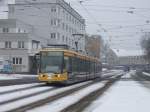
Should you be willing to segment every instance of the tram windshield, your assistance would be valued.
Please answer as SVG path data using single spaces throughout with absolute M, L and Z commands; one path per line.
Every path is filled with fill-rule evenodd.
M 63 52 L 55 52 L 51 51 L 47 52 L 48 51 L 44 52 L 45 51 L 41 52 L 40 67 L 40 72 L 43 73 L 61 73 L 62 71 L 63 56 Z

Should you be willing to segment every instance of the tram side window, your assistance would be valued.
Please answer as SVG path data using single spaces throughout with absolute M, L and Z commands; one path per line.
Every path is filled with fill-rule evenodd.
M 81 60 L 81 72 L 84 72 L 84 68 L 85 64 L 84 66 L 84 60 Z
M 77 64 L 78 62 L 77 67 L 77 71 L 80 72 L 81 72 L 82 67 L 82 63 L 80 58 L 77 58 Z
M 86 60 L 85 62 L 85 72 L 87 72 L 88 68 L 88 64 Z
M 89 61 L 89 71 L 91 74 L 92 70 L 92 65 L 91 67 L 92 63 L 93 62 Z
M 80 72 L 80 60 L 81 59 L 77 58 L 77 72 Z
M 91 62 L 91 72 L 94 73 L 94 62 Z
M 88 60 L 87 63 L 87 72 L 90 72 L 90 64 Z
M 91 72 L 93 73 L 94 72 L 93 67 L 94 63 L 93 65 L 94 62 L 91 62 Z
M 96 68 L 96 62 L 94 68 L 95 73 L 97 73 Z
M 82 59 L 79 59 L 79 63 L 78 68 L 79 66 L 79 72 L 83 72 L 83 68 L 84 64 Z
M 85 60 L 82 60 L 82 72 L 85 72 Z
M 88 62 L 88 71 L 90 74 L 91 70 L 91 64 L 89 60 Z
M 96 73 L 98 73 L 98 64 L 96 62 Z
M 90 72 L 90 65 L 89 61 L 86 61 L 86 72 Z
M 70 70 L 69 57 L 64 57 L 64 70 L 68 71 L 70 71 Z M 64 71 L 64 72 L 65 72 L 66 71 Z
M 72 70 L 73 72 L 77 72 L 78 68 L 78 65 L 77 58 L 72 58 Z
M 72 72 L 72 67 L 73 67 L 72 63 L 72 59 L 73 58 L 69 57 L 69 72 Z
M 84 67 L 84 72 L 86 72 L 86 60 L 84 60 L 84 66 L 83 69 Z

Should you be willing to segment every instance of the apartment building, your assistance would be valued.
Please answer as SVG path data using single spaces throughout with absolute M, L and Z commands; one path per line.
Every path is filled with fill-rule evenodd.
M 0 57 L 4 59 L 5 60 L 9 60 L 7 61 L 11 62 L 13 69 L 14 72 L 32 72 L 34 68 L 33 65 L 33 58 L 34 54 L 38 52 L 39 51 L 37 50 L 41 48 L 41 44 L 40 42 L 44 41 L 42 40 L 37 40 L 35 36 L 34 36 L 32 32 L 33 32 L 34 28 L 30 25 L 28 25 L 18 20 L 14 19 L 4 19 L 0 20 Z
M 63 0 L 14 0 L 11 4 L 7 4 L 8 10 L 4 12 L 8 13 L 7 14 L 7 19 L 1 19 L 0 22 L 0 57 L 4 57 L 12 61 L 12 62 L 14 66 L 14 71 L 17 72 L 31 72 L 34 63 L 33 61 L 32 63 L 34 54 L 41 48 L 50 45 L 63 44 L 68 45 L 70 49 L 75 50 L 77 46 L 79 51 L 82 53 L 85 53 L 85 40 L 84 36 L 85 32 L 85 20 L 81 17 L 79 13 L 74 10 L 70 5 Z M 5 2 L 5 6 L 6 8 L 6 4 Z M 77 45 L 76 43 L 78 43 L 78 47 Z
M 118 57 L 118 64 L 121 65 L 143 65 L 148 64 L 148 63 L 145 58 L 144 53 L 140 50 L 126 50 L 120 49 L 116 50 L 118 49 L 113 49 L 113 50 Z
M 75 49 L 75 38 L 77 38 L 72 35 L 75 34 L 84 34 L 85 32 L 85 21 L 70 5 L 63 0 L 34 0 L 30 1 L 24 0 L 17 0 L 14 2 L 16 2 L 14 6 L 14 4 L 10 4 L 9 7 L 9 11 L 8 18 L 16 18 L 23 21 L 24 22 L 34 26 L 35 30 L 35 32 L 34 33 L 41 38 L 46 39 L 48 43 L 44 43 L 47 44 L 67 44 L 71 49 Z M 79 49 L 80 47 L 82 51 L 86 51 L 84 49 L 84 44 L 79 44 Z M 82 43 L 85 43 L 83 38 L 79 41 Z

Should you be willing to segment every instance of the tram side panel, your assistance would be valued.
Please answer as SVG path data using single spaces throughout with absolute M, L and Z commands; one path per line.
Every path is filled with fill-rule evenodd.
M 83 81 L 96 78 L 99 77 L 100 77 L 100 71 L 98 71 L 98 64 L 95 64 L 97 63 L 91 61 L 85 60 L 75 57 L 69 57 L 68 64 L 69 64 L 67 69 L 68 75 L 68 81 L 73 82 L 71 83 L 76 82 Z

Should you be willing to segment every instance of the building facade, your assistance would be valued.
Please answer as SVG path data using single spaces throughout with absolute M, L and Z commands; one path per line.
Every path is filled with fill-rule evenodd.
M 11 4 L 9 5 L 9 9 L 8 18 L 14 19 L 15 18 L 20 20 L 33 26 L 34 26 L 35 30 L 34 32 L 37 37 L 45 39 L 47 39 L 47 43 L 44 44 L 65 44 L 69 46 L 70 46 L 71 49 L 75 49 L 75 36 L 74 38 L 73 34 L 85 34 L 85 21 L 70 5 L 63 0 L 41 0 L 31 1 L 27 2 L 26 0 L 17 0 L 15 1 L 16 3 L 15 4 Z M 82 51 L 85 51 L 83 44 L 79 44 L 79 49 L 80 47 Z M 84 40 L 80 40 L 81 43 L 85 43 Z
M 52 45 L 61 44 L 68 45 L 70 49 L 74 50 L 78 47 L 78 50 L 85 54 L 85 41 L 84 37 L 85 31 L 85 20 L 67 3 L 63 0 L 35 0 L 31 1 L 25 0 L 14 0 L 13 3 L 7 4 L 8 8 L 6 12 L 8 18 L 0 20 L 0 57 L 5 57 L 5 60 L 10 60 L 12 63 L 14 68 L 14 72 L 32 72 L 34 67 L 33 68 L 34 64 L 33 57 L 35 53 L 37 53 L 40 48 L 45 47 L 48 45 Z M 78 45 L 79 46 L 75 46 L 77 41 Z M 5 5 L 6 7 L 6 2 Z
M 4 20 L 0 20 L 0 57 L 4 59 L 5 60 L 7 60 L 12 63 L 11 64 L 13 68 L 13 72 L 33 72 L 33 59 L 34 54 L 38 52 L 38 48 L 39 50 L 41 47 L 41 43 L 40 43 L 42 40 L 41 41 L 36 39 L 36 38 L 32 33 L 34 29 L 32 26 L 22 23 L 22 22 L 15 19 L 2 19 Z
M 116 54 L 118 57 L 118 65 L 125 65 L 130 66 L 134 65 L 132 66 L 136 65 L 134 66 L 139 65 L 144 65 L 148 64 L 148 61 L 146 61 L 144 53 L 140 50 L 136 50 L 132 51 L 133 50 L 127 50 L 129 51 L 125 50 L 119 49 L 120 50 L 114 49 L 113 50 Z

